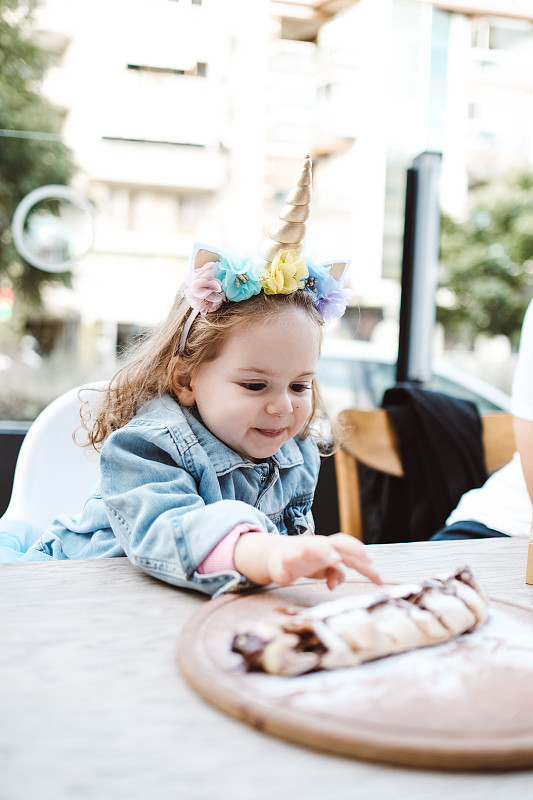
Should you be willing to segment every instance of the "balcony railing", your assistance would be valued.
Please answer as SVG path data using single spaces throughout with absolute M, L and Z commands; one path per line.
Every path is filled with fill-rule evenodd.
M 124 139 L 104 138 L 84 153 L 84 167 L 93 180 L 124 185 L 162 187 L 196 191 L 218 191 L 223 184 L 225 173 L 225 154 L 219 149 L 186 144 L 143 141 Z

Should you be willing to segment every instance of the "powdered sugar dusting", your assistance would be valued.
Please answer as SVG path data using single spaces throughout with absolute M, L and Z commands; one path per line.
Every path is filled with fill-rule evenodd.
M 508 730 L 529 729 L 533 711 L 533 617 L 526 609 L 492 602 L 488 621 L 484 626 L 441 645 L 418 649 L 366 663 L 356 667 L 287 678 L 260 674 L 248 674 L 246 679 L 254 690 L 287 707 L 311 713 L 348 716 L 366 723 L 453 731 L 486 730 L 488 735 L 503 725 Z

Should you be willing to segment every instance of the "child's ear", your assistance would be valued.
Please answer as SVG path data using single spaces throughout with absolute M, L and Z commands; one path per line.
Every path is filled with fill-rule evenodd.
M 190 408 L 194 405 L 195 401 L 194 396 L 194 392 L 190 386 L 176 385 L 175 388 L 175 393 L 177 397 L 180 404 L 185 407 Z
M 191 407 L 195 404 L 194 391 L 191 384 L 191 376 L 187 372 L 183 370 L 183 366 L 179 357 L 173 358 L 172 371 L 173 375 L 172 380 L 172 389 L 180 404 L 186 407 Z

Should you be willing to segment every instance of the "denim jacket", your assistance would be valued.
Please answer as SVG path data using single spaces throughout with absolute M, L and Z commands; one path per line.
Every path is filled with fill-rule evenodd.
M 101 479 L 78 516 L 62 515 L 32 547 L 55 558 L 71 559 L 128 556 L 131 562 L 147 573 L 174 585 L 191 587 L 211 595 L 253 586 L 244 576 L 233 570 L 199 575 L 196 568 L 217 543 L 239 523 L 249 523 L 268 533 L 293 535 L 307 532 L 320 461 L 316 444 L 310 437 L 304 440 L 296 437 L 284 444 L 276 454 L 259 464 L 244 460 L 209 432 L 194 412 L 181 406 L 168 395 L 148 402 L 129 423 L 111 434 L 102 448 L 100 465 Z

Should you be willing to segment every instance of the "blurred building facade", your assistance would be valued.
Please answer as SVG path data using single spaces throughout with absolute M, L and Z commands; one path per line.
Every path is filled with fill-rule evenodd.
M 427 149 L 442 152 L 442 206 L 455 217 L 465 212 L 469 186 L 533 162 L 533 2 L 529 0 L 458 0 L 447 2 L 424 0 L 92 0 L 44 0 L 38 18 L 38 41 L 55 55 L 43 90 L 64 113 L 63 135 L 79 166 L 79 187 L 96 205 L 98 222 L 95 250 L 76 267 L 73 290 L 50 290 L 46 298 L 51 313 L 75 320 L 81 349 L 98 338 L 101 363 L 114 359 L 116 345 L 139 329 L 156 324 L 166 312 L 186 270 L 193 241 L 256 249 L 279 212 L 303 156 L 309 151 L 314 160 L 314 197 L 306 246 L 319 257 L 352 258 L 351 279 L 355 302 L 380 314 L 398 304 L 406 171 L 415 155 Z

